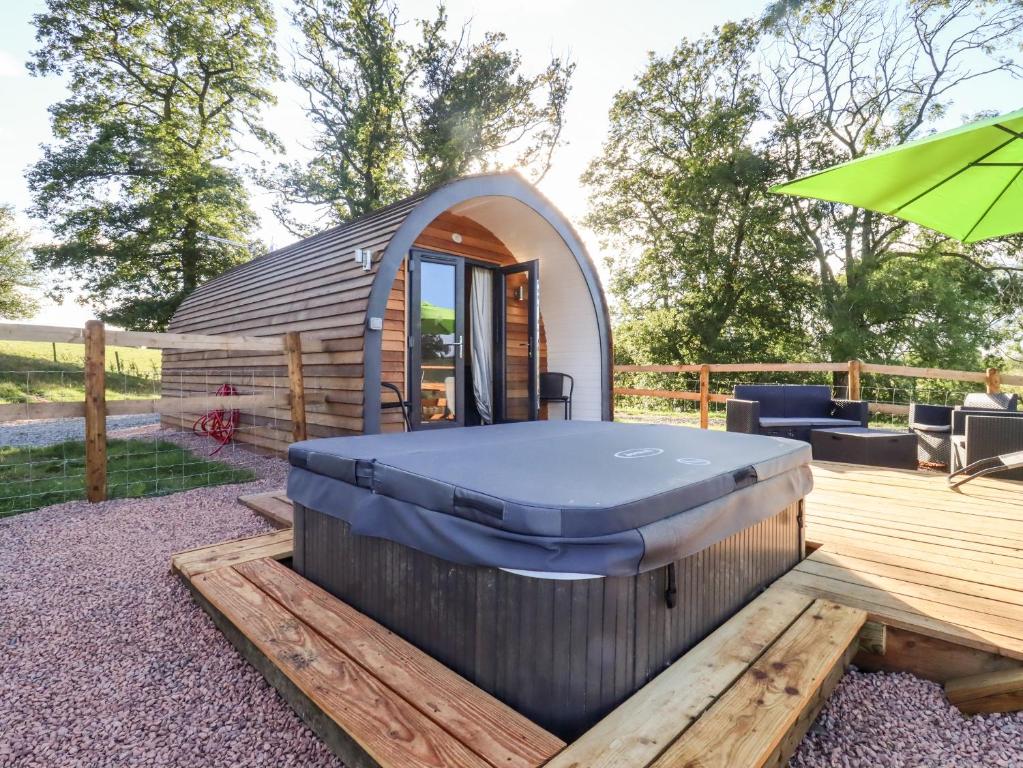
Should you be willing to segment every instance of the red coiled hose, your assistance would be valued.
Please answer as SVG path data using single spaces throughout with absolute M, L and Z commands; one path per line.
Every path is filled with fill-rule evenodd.
M 193 425 L 193 432 L 197 435 L 207 435 L 216 441 L 219 445 L 209 455 L 216 455 L 227 444 L 231 441 L 240 421 L 240 411 L 236 409 L 217 408 L 208 412 L 196 420 Z M 219 396 L 231 396 L 239 394 L 233 385 L 225 383 L 218 388 L 215 394 Z

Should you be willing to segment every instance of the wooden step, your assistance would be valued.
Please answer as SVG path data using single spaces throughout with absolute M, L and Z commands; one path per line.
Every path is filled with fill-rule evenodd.
M 857 636 L 865 621 L 865 612 L 773 586 L 551 761 L 548 768 L 637 768 L 699 765 L 703 768 L 783 766 L 843 673 L 857 646 Z
M 198 548 L 175 554 L 171 558 L 172 572 L 190 578 L 202 573 L 224 567 L 257 559 L 267 558 L 282 560 L 291 557 L 293 552 L 293 531 L 288 529 Z
M 264 558 L 204 571 L 188 580 L 199 602 L 244 656 L 267 678 L 326 744 L 349 766 L 460 768 L 534 768 L 564 747 L 564 743 L 392 633 L 273 560 Z
M 238 501 L 242 504 L 281 528 L 291 528 L 293 524 L 293 507 L 284 490 L 239 496 Z
M 945 685 L 945 692 L 949 701 L 966 714 L 1015 712 L 1023 710 L 1023 667 L 969 676 L 948 681 Z

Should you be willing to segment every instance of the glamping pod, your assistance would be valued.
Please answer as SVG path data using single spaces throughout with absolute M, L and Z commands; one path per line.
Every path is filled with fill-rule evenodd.
M 169 331 L 217 334 L 276 335 L 293 330 L 322 343 L 303 356 L 310 438 L 404 430 L 400 410 L 386 406 L 397 401 L 392 384 L 410 404 L 410 422 L 414 430 L 571 416 L 575 420 L 611 419 L 611 340 L 607 305 L 591 259 L 567 219 L 520 174 L 509 172 L 460 178 L 257 258 L 202 285 L 183 302 L 171 320 Z M 286 357 L 282 354 L 202 352 L 166 354 L 164 362 L 164 395 L 209 393 L 226 382 L 255 395 L 287 385 Z M 279 453 L 287 449 L 291 433 L 290 412 L 285 408 L 242 413 L 236 440 Z M 571 376 L 572 406 L 540 403 L 540 373 L 550 371 Z M 181 426 L 190 426 L 193 415 L 181 414 Z
M 566 219 L 517 174 L 498 174 L 460 179 L 253 261 L 210 282 L 184 302 L 173 321 L 173 331 L 273 334 L 298 330 L 323 342 L 302 357 L 307 391 L 326 393 L 306 408 L 311 439 L 290 444 L 288 494 L 294 505 L 293 570 L 388 628 L 563 740 L 574 739 L 708 635 L 803 557 L 802 501 L 812 484 L 807 443 L 773 437 L 611 421 L 611 340 L 606 304 L 590 260 Z M 245 371 L 242 390 L 283 384 L 287 376 L 283 357 L 219 354 L 178 355 L 165 361 L 165 385 L 218 387 L 233 370 Z M 274 420 L 252 413 L 241 437 L 273 451 L 288 447 L 289 413 L 281 409 Z M 542 404 L 538 384 L 558 372 L 572 377 L 571 403 Z M 411 433 L 402 435 L 403 421 L 396 409 L 381 410 L 392 385 L 409 400 Z

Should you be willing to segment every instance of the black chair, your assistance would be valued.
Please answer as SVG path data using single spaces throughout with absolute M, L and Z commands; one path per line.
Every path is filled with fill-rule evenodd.
M 949 466 L 951 459 L 951 433 L 953 408 L 949 406 L 917 403 L 910 403 L 909 430 L 917 436 L 918 446 L 917 458 L 920 463 Z
M 539 401 L 541 405 L 551 402 L 559 402 L 564 405 L 565 419 L 572 420 L 572 398 L 574 387 L 574 378 L 568 374 L 556 372 L 546 372 L 540 374 L 539 389 Z M 564 393 L 566 380 L 568 384 L 568 393 Z
M 381 382 L 381 386 L 393 392 L 396 396 L 397 400 L 394 402 L 385 402 L 381 404 L 381 409 L 387 409 L 400 408 L 407 431 L 411 432 L 413 429 L 409 414 L 410 403 L 403 399 L 401 391 L 395 384 L 388 382 Z

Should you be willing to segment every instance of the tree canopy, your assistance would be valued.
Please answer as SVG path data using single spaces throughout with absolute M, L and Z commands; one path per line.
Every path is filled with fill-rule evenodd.
M 592 189 L 590 223 L 621 254 L 611 259 L 612 288 L 623 329 L 618 346 L 625 355 L 653 363 L 822 357 L 839 361 L 856 357 L 952 367 L 975 367 L 1000 350 L 1020 324 L 1023 239 L 1013 237 L 969 247 L 904 222 L 848 206 L 769 195 L 770 185 L 921 136 L 947 115 L 957 94 L 979 80 L 1020 74 L 1012 55 L 1023 33 L 1023 7 L 1013 2 L 914 2 L 910 0 L 782 0 L 761 19 L 726 25 L 700 39 L 683 41 L 670 57 L 652 57 L 633 87 L 620 93 L 612 106 L 610 137 L 583 179 Z
M 398 34 L 401 20 L 394 0 L 295 0 L 291 18 L 302 35 L 292 79 L 307 95 L 306 110 L 315 131 L 309 162 L 289 162 L 265 174 L 265 183 L 281 195 L 275 210 L 279 219 L 295 232 L 305 231 L 290 211 L 298 203 L 326 210 L 328 221 L 346 221 L 418 190 L 467 173 L 514 164 L 539 179 L 545 174 L 560 137 L 573 66 L 559 57 L 538 73 L 524 73 L 519 53 L 508 48 L 504 34 L 488 33 L 475 43 L 467 26 L 456 37 L 449 33 L 447 14 L 442 4 L 434 18 L 417 22 L 412 42 Z
M 15 225 L 13 209 L 7 206 L 0 206 L 0 318 L 9 320 L 26 318 L 34 314 L 39 304 L 29 291 L 39 286 L 36 277 L 27 255 L 28 247 L 28 236 Z
M 71 96 L 50 108 L 54 141 L 28 173 L 37 215 L 48 223 L 58 242 L 35 250 L 38 265 L 84 282 L 86 301 L 98 308 L 102 319 L 131 328 L 163 329 L 178 304 L 197 284 L 250 257 L 244 245 L 256 221 L 239 173 L 227 164 L 244 136 L 254 136 L 265 145 L 277 144 L 260 122 L 261 108 L 274 100 L 267 86 L 279 74 L 273 39 L 275 21 L 269 0 L 47 0 L 46 11 L 35 17 L 39 46 L 28 68 L 35 75 L 67 74 Z M 67 286 L 58 281 L 53 294 L 64 295 Z
M 784 201 L 767 193 L 768 185 L 781 171 L 772 147 L 754 139 L 752 131 L 760 110 L 757 72 L 752 62 L 759 38 L 756 24 L 729 24 L 711 38 L 684 42 L 668 57 L 653 56 L 633 88 L 618 94 L 610 114 L 611 130 L 600 157 L 593 161 L 583 179 L 593 192 L 588 223 L 623 253 L 609 264 L 621 322 L 616 346 L 639 359 L 666 360 L 762 359 L 792 355 L 807 342 L 806 320 L 813 303 L 809 253 L 801 237 L 786 221 Z

